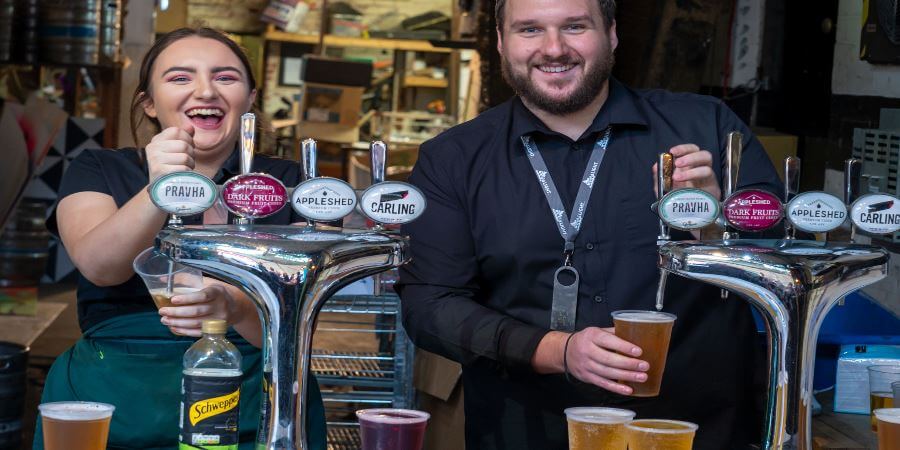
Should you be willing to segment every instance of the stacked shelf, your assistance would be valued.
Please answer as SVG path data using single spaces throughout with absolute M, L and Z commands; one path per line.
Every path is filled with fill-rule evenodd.
M 359 431 L 354 412 L 359 409 L 385 407 L 408 408 L 413 405 L 412 367 L 413 347 L 400 323 L 399 298 L 395 295 L 338 295 L 329 300 L 322 309 L 316 333 L 329 336 L 331 342 L 349 346 L 350 350 L 341 348 L 313 349 L 311 367 L 319 382 L 328 420 L 328 450 L 359 449 Z

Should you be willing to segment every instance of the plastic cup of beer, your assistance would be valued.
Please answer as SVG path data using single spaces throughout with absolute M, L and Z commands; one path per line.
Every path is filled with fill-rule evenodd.
M 868 367 L 870 410 L 870 418 L 872 430 L 876 432 L 878 426 L 873 411 L 877 409 L 886 408 L 892 408 L 894 405 L 894 396 L 892 383 L 900 381 L 900 361 L 896 364 L 886 365 L 874 365 Z
M 878 450 L 895 450 L 900 448 L 900 408 L 884 408 L 882 409 L 877 409 L 873 412 L 878 423 L 878 429 L 877 433 L 878 439 Z
M 426 427 L 430 414 L 421 411 L 405 409 L 379 408 L 355 411 L 360 424 L 361 450 L 422 450 Z
M 55 402 L 42 404 L 38 406 L 42 419 L 44 450 L 106 450 L 110 421 L 115 407 L 109 404 L 92 402 L 69 401 L 71 402 Z
M 654 419 L 633 420 L 625 425 L 628 448 L 635 450 L 691 450 L 695 433 L 698 428 L 696 424 L 682 421 Z
M 596 449 L 613 450 L 627 450 L 627 444 L 624 425 L 634 418 L 635 412 L 623 409 L 599 407 L 576 407 L 563 410 L 567 416 L 568 428 L 569 450 L 592 450 Z
M 616 336 L 640 347 L 643 351 L 640 359 L 648 362 L 647 380 L 643 383 L 621 380 L 620 383 L 629 386 L 633 389 L 632 397 L 651 397 L 659 395 L 660 387 L 665 366 L 672 329 L 677 316 L 668 313 L 653 311 L 624 310 L 612 312 Z
M 203 288 L 203 276 L 200 270 L 177 263 L 163 254 L 151 247 L 138 254 L 133 263 L 133 267 L 136 273 L 142 278 L 150 293 L 157 308 L 172 306 L 171 297 L 198 291 Z

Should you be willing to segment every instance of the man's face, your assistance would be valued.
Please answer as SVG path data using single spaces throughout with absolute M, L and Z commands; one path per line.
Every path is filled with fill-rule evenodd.
M 614 24 L 607 30 L 596 0 L 508 0 L 505 7 L 504 28 L 498 39 L 498 50 L 501 55 L 504 78 L 524 101 L 551 114 L 565 115 L 579 111 L 589 105 L 602 91 L 610 75 L 614 62 L 613 52 L 618 42 Z

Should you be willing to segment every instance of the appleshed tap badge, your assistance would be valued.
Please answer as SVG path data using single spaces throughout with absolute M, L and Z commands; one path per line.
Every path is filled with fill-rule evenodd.
M 893 196 L 882 194 L 869 194 L 861 197 L 851 206 L 851 219 L 858 228 L 866 232 L 874 234 L 889 234 L 900 230 L 900 200 Z
M 737 230 L 749 232 L 762 231 L 775 226 L 783 217 L 783 206 L 779 198 L 769 192 L 758 190 L 744 190 L 735 193 L 726 200 L 723 208 L 726 221 Z
M 657 207 L 657 213 L 664 222 L 673 228 L 680 230 L 692 230 L 702 228 L 713 223 L 719 215 L 720 209 L 718 201 L 710 194 L 701 189 L 678 189 L 664 196 Z
M 224 184 L 222 196 L 227 208 L 232 212 L 245 218 L 261 218 L 269 216 L 279 211 L 287 203 L 287 190 L 280 181 L 268 175 L 262 174 L 249 174 L 235 177 Z
M 822 192 L 807 192 L 798 195 L 788 203 L 786 211 L 787 219 L 798 229 L 805 232 L 818 233 L 828 232 L 840 227 L 847 217 L 847 208 L 843 201 L 832 195 Z
M 401 182 L 389 181 L 376 184 L 364 191 L 361 197 L 360 206 L 363 213 L 375 222 L 387 224 L 402 224 L 410 222 L 418 218 L 422 213 L 426 206 L 425 198 L 419 189 L 409 184 Z
M 218 192 L 216 184 L 208 178 L 201 174 L 193 172 L 173 172 L 160 177 L 151 185 L 149 191 L 152 202 L 160 209 L 170 214 L 184 216 L 202 213 L 213 206 L 217 198 Z
M 348 183 L 335 178 L 322 177 L 311 179 L 299 184 L 293 192 L 291 202 L 293 208 L 300 215 L 308 219 L 320 221 L 332 221 L 340 219 L 351 213 L 357 204 L 356 193 Z

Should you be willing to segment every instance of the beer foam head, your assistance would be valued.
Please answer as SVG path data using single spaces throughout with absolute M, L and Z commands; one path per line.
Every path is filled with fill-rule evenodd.
M 421 411 L 405 409 L 380 408 L 355 411 L 357 416 L 361 421 L 373 422 L 393 425 L 403 425 L 423 423 L 430 419 L 430 414 Z
M 47 403 L 39 405 L 39 409 L 42 416 L 57 420 L 70 420 L 74 421 L 97 420 L 108 418 L 113 414 L 115 407 L 109 404 L 92 402 L 59 402 Z
M 576 407 L 563 410 L 568 419 L 577 422 L 601 424 L 616 424 L 629 422 L 633 419 L 636 413 L 632 411 L 623 409 L 598 407 Z
M 676 316 L 673 314 L 656 311 L 654 311 L 622 310 L 624 311 L 616 311 L 612 313 L 612 317 L 615 319 L 632 322 L 645 322 L 652 323 L 671 322 L 675 320 Z
M 900 425 L 900 408 L 885 408 L 873 410 L 873 413 L 879 421 L 887 422 Z
M 628 429 L 644 433 L 672 434 L 693 433 L 698 429 L 698 425 L 690 422 L 672 420 L 652 419 L 633 420 L 625 425 Z

